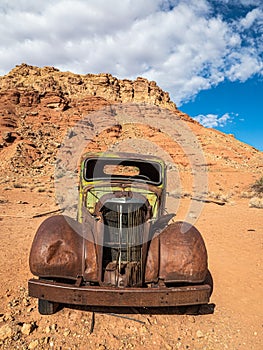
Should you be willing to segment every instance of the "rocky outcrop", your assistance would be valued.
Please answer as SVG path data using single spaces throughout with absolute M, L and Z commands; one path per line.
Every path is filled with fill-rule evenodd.
M 54 162 L 56 152 L 68 127 L 72 126 L 78 120 L 89 113 L 110 104 L 134 102 L 139 103 L 147 103 L 169 109 L 174 112 L 179 112 L 167 93 L 161 90 L 154 82 L 140 77 L 133 81 L 125 79 L 119 80 L 108 73 L 79 75 L 68 72 L 61 72 L 53 67 L 36 67 L 25 64 L 21 64 L 12 69 L 7 75 L 0 77 L 0 164 L 5 173 L 8 169 L 17 176 L 28 172 L 32 175 L 41 173 L 43 167 L 51 167 Z M 182 114 L 182 117 L 191 120 L 187 115 Z
M 112 103 L 115 102 L 145 102 L 173 110 L 177 110 L 175 104 L 171 101 L 168 93 L 159 88 L 154 81 L 148 81 L 147 79 L 140 77 L 133 81 L 125 79 L 120 80 L 107 73 L 79 75 L 68 72 L 61 72 L 57 69 L 52 67 L 46 67 L 42 68 L 21 64 L 9 72 L 6 76 L 0 77 L 0 92 L 7 91 L 14 88 L 16 92 L 14 98 L 16 98 L 16 103 L 20 103 L 19 95 L 24 94 L 25 90 L 31 96 L 31 100 L 27 98 L 27 103 L 32 103 L 38 99 L 45 99 L 47 104 L 51 108 L 64 108 L 73 99 L 81 99 L 86 96 L 92 96 L 101 97 Z

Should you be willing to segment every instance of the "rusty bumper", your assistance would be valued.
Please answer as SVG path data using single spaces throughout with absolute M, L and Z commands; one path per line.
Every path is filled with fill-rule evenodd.
M 72 304 L 90 306 L 142 307 L 160 307 L 205 304 L 209 302 L 211 287 L 208 285 L 199 285 L 176 287 L 140 288 L 119 288 L 92 286 L 79 286 L 43 280 L 34 279 L 30 279 L 28 283 L 29 291 L 29 296 L 37 298 L 65 304 Z

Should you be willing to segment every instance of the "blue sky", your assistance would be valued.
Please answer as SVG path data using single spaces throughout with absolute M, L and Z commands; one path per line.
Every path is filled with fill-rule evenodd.
M 263 94 L 263 0 L 255 0 L 107 0 L 0 0 L 0 75 L 7 74 L 14 66 L 23 62 L 38 66 L 53 66 L 61 70 L 82 74 L 107 72 L 119 78 L 135 79 L 139 75 L 155 81 L 161 88 L 169 93 L 171 98 L 180 109 L 196 119 L 207 127 L 213 127 L 227 133 L 233 134 L 239 139 L 263 151 L 262 123 L 263 125 L 261 101 Z
M 263 81 L 257 77 L 253 77 L 244 82 L 232 82 L 226 81 L 213 88 L 199 92 L 193 101 L 183 104 L 180 109 L 196 119 L 205 126 L 214 128 L 228 134 L 233 134 L 239 140 L 249 144 L 263 152 L 263 110 L 262 106 L 263 96 Z

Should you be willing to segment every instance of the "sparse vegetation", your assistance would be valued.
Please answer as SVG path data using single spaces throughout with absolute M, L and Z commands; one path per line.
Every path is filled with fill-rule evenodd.
M 263 209 L 263 198 L 258 197 L 255 197 L 251 198 L 251 199 L 249 203 L 249 207 L 254 208 L 256 208 Z
M 229 202 L 229 198 L 230 199 L 232 195 L 231 193 L 223 194 L 225 193 L 215 192 L 209 192 L 208 194 L 209 198 L 210 198 L 221 201 L 225 203 Z
M 251 189 L 255 192 L 257 193 L 255 194 L 262 195 L 263 193 L 263 176 L 255 182 L 251 187 Z
M 240 197 L 243 198 L 252 198 L 254 196 L 254 192 L 250 191 L 249 192 L 247 191 L 243 191 L 242 193 L 241 191 Z
M 249 207 L 254 208 L 263 208 L 263 175 L 262 177 L 255 182 L 255 183 L 250 186 L 251 192 L 250 192 L 251 194 L 249 203 Z

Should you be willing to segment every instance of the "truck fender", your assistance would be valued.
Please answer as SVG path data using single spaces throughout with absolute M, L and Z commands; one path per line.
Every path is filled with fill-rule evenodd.
M 32 244 L 29 259 L 29 264 L 31 272 L 35 275 L 41 277 L 57 277 L 70 278 L 74 279 L 81 275 L 83 270 L 83 238 L 80 234 L 76 233 L 82 230 L 81 224 L 75 220 L 61 215 L 57 215 L 48 218 L 41 224 L 37 231 Z
M 207 253 L 204 241 L 199 231 L 193 226 L 187 222 L 180 221 L 169 224 L 160 233 L 156 232 L 150 243 L 147 257 L 145 273 L 145 282 L 148 283 L 162 280 L 166 283 L 178 283 L 182 282 L 193 283 L 200 283 L 204 282 L 208 272 Z

